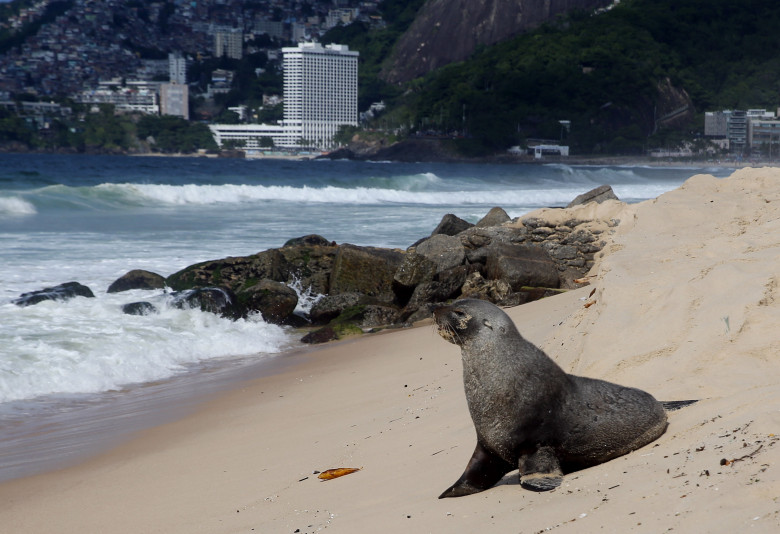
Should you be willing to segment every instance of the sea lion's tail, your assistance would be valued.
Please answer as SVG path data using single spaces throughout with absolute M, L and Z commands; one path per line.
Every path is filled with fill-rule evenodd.
M 668 401 L 661 401 L 660 403 L 664 409 L 664 410 L 669 411 L 674 411 L 680 409 L 698 402 L 698 398 L 697 400 L 690 400 Z

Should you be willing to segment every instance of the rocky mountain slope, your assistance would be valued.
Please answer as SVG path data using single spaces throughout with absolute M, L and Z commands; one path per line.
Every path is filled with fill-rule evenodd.
M 491 45 L 538 26 L 562 14 L 575 10 L 591 10 L 612 4 L 614 0 L 429 0 L 421 9 L 413 23 L 398 42 L 388 67 L 382 72 L 382 76 L 387 82 L 402 83 L 423 75 L 444 65 L 467 59 L 478 47 Z

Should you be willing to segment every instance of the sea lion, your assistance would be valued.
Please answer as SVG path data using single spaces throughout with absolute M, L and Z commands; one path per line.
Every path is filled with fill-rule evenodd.
M 545 491 L 559 487 L 563 474 L 608 461 L 652 442 L 664 433 L 667 427 L 667 419 L 663 404 L 644 391 L 599 380 L 567 374 L 540 349 L 522 337 L 509 317 L 500 308 L 486 301 L 465 299 L 435 309 L 434 318 L 438 332 L 444 339 L 461 347 L 465 391 L 469 409 L 477 434 L 476 448 L 462 476 L 438 498 L 458 497 L 483 491 L 493 486 L 508 472 L 519 468 L 520 483 L 526 490 Z

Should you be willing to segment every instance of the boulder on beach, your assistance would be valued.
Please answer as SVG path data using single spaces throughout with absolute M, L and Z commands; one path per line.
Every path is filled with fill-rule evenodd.
M 523 287 L 541 287 L 556 288 L 560 285 L 560 281 L 557 267 L 550 255 L 542 247 L 523 245 L 505 245 L 498 247 L 494 247 L 488 255 L 485 268 L 488 280 L 504 280 L 512 290 L 516 291 Z
M 242 316 L 242 310 L 234 293 L 227 289 L 219 287 L 206 287 L 178 292 L 173 295 L 172 306 L 183 309 L 190 308 L 198 308 L 203 311 L 217 314 L 229 318 L 236 319 Z
M 438 226 L 433 230 L 432 235 L 442 234 L 452 236 L 456 235 L 465 230 L 473 226 L 473 224 L 460 218 L 453 214 L 446 214 L 442 219 Z
M 241 289 L 236 294 L 242 308 L 248 312 L 256 311 L 261 313 L 264 320 L 275 324 L 281 324 L 294 312 L 298 302 L 298 297 L 296 292 L 285 284 L 271 280 L 265 279 L 253 285 Z
M 122 306 L 122 310 L 124 314 L 131 315 L 143 316 L 150 315 L 157 313 L 158 309 L 152 304 L 148 302 L 144 301 L 140 301 L 126 304 Z
M 384 300 L 393 301 L 392 282 L 393 278 L 404 257 L 404 253 L 394 250 L 371 247 L 360 247 L 352 245 L 343 245 L 338 248 L 330 278 L 330 293 L 335 294 L 349 292 L 357 292 Z
M 504 209 L 499 207 L 494 207 L 475 225 L 478 227 L 488 227 L 499 226 L 506 222 L 509 222 L 511 219 Z
M 136 289 L 152 290 L 153 289 L 161 289 L 165 287 L 165 278 L 158 274 L 148 271 L 138 269 L 130 271 L 112 283 L 108 288 L 107 293 L 116 293 Z
M 566 207 L 569 208 L 579 205 L 591 202 L 601 203 L 607 200 L 619 200 L 612 189 L 610 185 L 603 185 L 575 197 Z
M 77 282 L 74 281 L 61 284 L 56 286 L 21 294 L 20 297 L 14 300 L 14 304 L 22 307 L 37 304 L 44 301 L 50 300 L 63 301 L 71 299 L 77 296 L 89 298 L 94 298 L 95 296 L 89 288 Z

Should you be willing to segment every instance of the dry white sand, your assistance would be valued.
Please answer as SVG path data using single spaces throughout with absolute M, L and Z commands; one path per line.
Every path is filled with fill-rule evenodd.
M 118 448 L 75 467 L 0 484 L 0 531 L 18 533 L 173 533 L 450 532 L 696 532 L 780 532 L 780 196 L 780 169 L 743 169 L 725 180 L 701 175 L 657 199 L 632 206 L 610 201 L 607 205 L 537 212 L 532 216 L 620 219 L 618 227 L 604 227 L 608 244 L 592 273 L 591 286 L 509 310 L 522 333 L 547 351 L 566 371 L 643 388 L 661 400 L 701 399 L 699 403 L 670 414 L 670 427 L 658 441 L 623 457 L 567 476 L 559 489 L 545 493 L 525 492 L 511 473 L 497 487 L 473 496 L 440 500 L 436 497 L 460 475 L 475 445 L 475 434 L 465 405 L 458 348 L 439 338 L 431 327 L 392 332 L 329 346 L 310 355 L 304 363 L 242 386 L 205 405 L 193 416 L 143 432 Z M 313 472 L 338 467 L 363 467 L 356 473 L 324 483 Z

